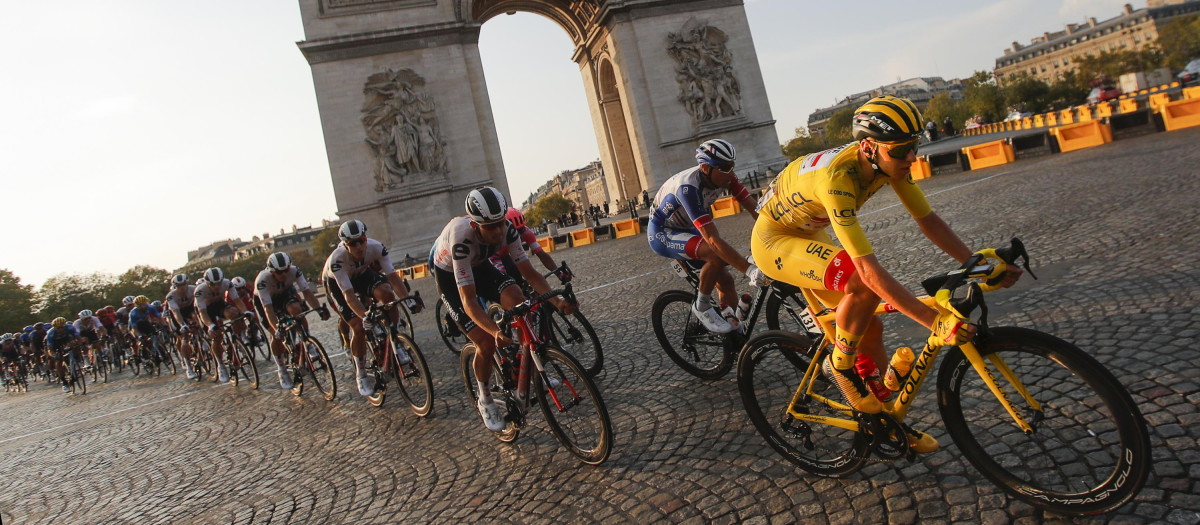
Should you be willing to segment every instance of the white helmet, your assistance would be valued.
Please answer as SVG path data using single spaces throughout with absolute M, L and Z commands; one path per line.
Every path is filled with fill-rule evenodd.
M 202 278 L 209 283 L 214 285 L 219 284 L 224 280 L 224 276 L 223 272 L 220 268 L 215 267 L 207 269 Z
M 495 187 L 486 186 L 473 189 L 468 195 L 465 202 L 466 214 L 477 224 L 489 224 L 504 220 L 508 209 L 506 199 Z
M 134 296 L 125 296 L 122 300 L 122 304 L 125 306 L 129 306 L 133 304 L 134 300 Z
M 235 277 L 231 279 L 231 285 L 235 288 L 241 289 L 246 286 L 246 281 L 243 277 L 239 276 L 235 276 Z
M 697 148 L 695 157 L 698 162 L 702 164 L 708 164 L 722 170 L 726 170 L 734 165 L 736 158 L 736 151 L 733 145 L 727 141 L 722 139 L 713 139 L 703 143 Z
M 6 333 L 1 336 L 0 337 L 0 342 L 8 342 L 12 340 L 13 340 L 13 334 L 11 333 Z
M 93 316 L 93 312 L 92 311 L 88 309 L 83 309 L 85 310 L 80 311 L 78 315 L 79 319 L 87 319 Z
M 185 286 L 188 282 L 188 278 L 186 274 L 182 273 L 175 275 L 172 279 L 172 284 L 175 286 Z
M 291 260 L 287 253 L 281 252 L 277 252 L 269 255 L 267 262 L 267 267 L 272 270 L 277 271 L 284 271 L 291 267 Z
M 365 236 L 367 229 L 366 224 L 359 220 L 350 220 L 341 225 L 338 232 L 339 239 L 345 242 L 351 241 Z

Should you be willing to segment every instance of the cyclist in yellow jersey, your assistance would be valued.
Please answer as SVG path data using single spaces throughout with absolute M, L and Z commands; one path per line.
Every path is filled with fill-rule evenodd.
M 930 207 L 921 189 L 912 181 L 910 170 L 915 158 L 923 120 L 918 109 L 910 100 L 891 96 L 875 97 L 856 110 L 851 123 L 855 142 L 799 158 L 787 166 L 772 183 L 760 206 L 751 241 L 752 255 L 768 277 L 812 290 L 826 307 L 836 307 L 835 349 L 823 365 L 823 371 L 839 388 L 853 409 L 866 413 L 879 413 L 890 392 L 879 380 L 879 369 L 888 363 L 882 340 L 882 321 L 873 314 L 881 299 L 934 332 L 930 343 L 944 346 L 962 344 L 974 334 L 976 328 L 952 314 L 941 314 L 923 304 L 880 265 L 857 219 L 858 208 L 881 188 L 890 185 L 925 237 L 961 264 L 973 253 Z M 938 448 L 935 438 L 913 430 L 909 443 L 916 452 L 930 452 Z M 1010 264 L 1000 286 L 1012 286 L 1023 272 Z M 835 246 L 825 230 L 830 226 L 843 247 Z

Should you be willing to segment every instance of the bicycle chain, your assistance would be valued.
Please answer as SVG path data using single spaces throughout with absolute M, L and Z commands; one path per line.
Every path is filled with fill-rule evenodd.
M 875 463 L 893 463 L 899 460 L 914 455 L 910 452 L 903 425 L 887 414 L 883 413 L 872 415 L 855 411 L 856 420 L 861 424 L 858 434 L 866 434 L 869 441 L 865 455 L 853 457 Z M 872 425 L 868 418 L 876 418 L 880 426 L 893 429 L 898 432 L 893 433 L 888 431 L 878 434 L 888 441 L 887 445 L 894 447 L 895 451 L 888 451 L 879 456 L 881 443 L 874 443 L 877 439 L 874 433 L 869 430 L 862 430 L 863 425 Z M 833 450 L 817 445 L 815 449 L 834 455 L 840 455 L 845 451 Z M 801 407 L 796 407 L 803 412 L 815 415 L 808 411 Z M 892 435 L 898 435 L 900 438 L 891 438 Z

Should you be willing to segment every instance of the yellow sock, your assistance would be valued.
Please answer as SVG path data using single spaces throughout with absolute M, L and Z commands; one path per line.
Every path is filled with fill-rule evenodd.
M 862 336 L 851 333 L 837 326 L 835 334 L 835 349 L 832 353 L 832 363 L 835 368 L 841 370 L 846 370 L 854 367 L 856 361 L 857 349 L 857 345 Z

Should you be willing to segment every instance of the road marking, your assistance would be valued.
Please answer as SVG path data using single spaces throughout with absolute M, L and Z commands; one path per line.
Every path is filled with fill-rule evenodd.
M 193 391 L 149 402 L 139 405 L 125 408 L 104 414 L 81 420 L 69 423 L 28 433 L 23 435 L 0 440 L 0 444 L 23 439 L 31 436 L 93 421 L 117 414 L 142 408 L 164 402 L 208 391 L 214 389 L 223 387 L 228 388 L 228 384 L 218 384 L 205 389 Z

